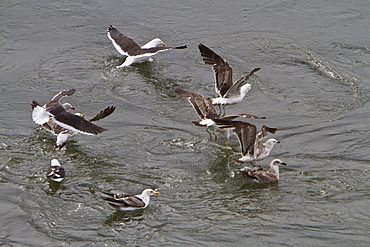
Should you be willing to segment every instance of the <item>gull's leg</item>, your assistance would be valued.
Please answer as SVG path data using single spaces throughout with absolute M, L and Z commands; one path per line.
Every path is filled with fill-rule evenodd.
M 209 140 L 212 141 L 212 135 L 210 130 L 208 129 L 210 128 L 206 128 L 206 131 L 209 135 Z
M 224 105 L 222 105 L 223 111 L 222 116 L 225 116 L 226 114 L 226 106 Z

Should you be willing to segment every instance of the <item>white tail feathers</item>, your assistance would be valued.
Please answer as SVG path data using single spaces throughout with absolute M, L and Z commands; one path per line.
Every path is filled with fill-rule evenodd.
M 32 118 L 35 123 L 41 125 L 49 121 L 49 114 L 43 107 L 37 106 L 36 106 L 33 111 L 32 114 Z

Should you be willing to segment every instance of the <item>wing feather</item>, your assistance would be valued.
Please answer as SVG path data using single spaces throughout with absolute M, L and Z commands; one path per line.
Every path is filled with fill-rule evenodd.
M 227 91 L 224 95 L 225 98 L 231 97 L 235 95 L 239 95 L 240 93 L 240 88 L 244 85 L 245 85 L 247 80 L 256 72 L 259 70 L 260 70 L 260 68 L 256 68 L 252 70 L 248 75 L 241 78 L 231 86 L 229 88 Z
M 211 65 L 213 68 L 215 79 L 215 86 L 216 94 L 217 92 L 220 96 L 224 96 L 224 95 L 229 89 L 233 84 L 232 73 L 232 69 L 229 65 L 223 58 L 213 51 L 204 45 L 203 44 L 199 44 L 198 48 L 199 48 L 202 57 L 206 65 Z

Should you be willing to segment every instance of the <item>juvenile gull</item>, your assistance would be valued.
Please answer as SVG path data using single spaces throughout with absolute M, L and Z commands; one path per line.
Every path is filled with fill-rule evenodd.
M 280 142 L 272 138 L 263 143 L 262 140 L 265 137 L 270 133 L 274 134 L 278 130 L 275 128 L 271 128 L 264 125 L 261 128 L 258 132 L 256 126 L 252 124 L 247 122 L 237 121 L 225 121 L 215 120 L 216 124 L 221 128 L 229 129 L 231 128 L 238 138 L 240 143 L 242 156 L 238 161 L 241 162 L 251 162 L 255 161 L 262 160 L 268 157 L 275 144 Z
M 108 28 L 108 34 L 107 32 L 108 37 L 112 42 L 117 51 L 121 54 L 127 57 L 122 65 L 116 67 L 118 68 L 127 67 L 133 63 L 137 63 L 145 59 L 152 59 L 148 57 L 155 55 L 160 52 L 172 49 L 183 49 L 188 47 L 187 45 L 175 47 L 167 47 L 165 43 L 161 39 L 157 38 L 153 39 L 143 46 L 140 47 L 136 42 L 129 37 L 124 35 L 111 25 Z M 156 46 L 163 45 L 160 47 Z
M 155 190 L 151 189 L 145 189 L 141 194 L 135 195 L 131 195 L 123 193 L 117 193 L 117 194 L 102 192 L 103 194 L 110 196 L 102 199 L 109 201 L 109 205 L 113 207 L 118 210 L 124 211 L 128 211 L 146 208 L 149 204 L 150 200 L 150 196 L 155 195 L 153 196 L 159 197 L 160 193 Z
M 199 127 L 208 127 L 213 130 L 220 130 L 226 140 L 227 145 L 230 136 L 231 130 L 226 128 L 224 129 L 219 129 L 219 126 L 214 121 L 217 120 L 223 121 L 229 123 L 229 121 L 238 117 L 250 118 L 259 119 L 263 119 L 266 117 L 258 117 L 253 115 L 242 113 L 234 114 L 221 117 L 216 111 L 212 104 L 211 99 L 195 93 L 192 93 L 182 89 L 176 89 L 175 91 L 180 97 L 184 99 L 188 99 L 190 103 L 193 107 L 201 121 L 193 121 L 193 125 L 194 124 Z
M 54 121 L 53 117 L 49 117 L 49 121 L 41 126 L 45 129 L 49 131 L 55 135 L 57 135 L 57 139 L 55 147 L 55 149 L 59 150 L 65 147 L 66 144 L 69 137 L 76 135 L 78 132 L 73 130 L 64 128 L 60 126 Z M 96 114 L 93 118 L 89 119 L 85 119 L 90 122 L 97 121 L 106 117 L 110 115 L 114 112 L 115 108 L 114 106 L 108 106 L 108 107 Z M 33 110 L 36 106 L 40 106 L 34 99 L 31 105 Z M 74 114 L 80 117 L 84 117 L 84 115 L 79 113 Z
M 45 106 L 41 106 L 34 100 L 31 105 L 33 107 L 32 118 L 35 123 L 41 125 L 58 136 L 59 140 L 57 140 L 57 147 L 64 146 L 67 140 L 68 136 L 73 135 L 80 133 L 90 135 L 96 135 L 103 132 L 107 130 L 90 122 L 92 121 L 96 121 L 107 116 L 113 112 L 112 109 L 107 109 L 97 114 L 92 120 L 87 120 L 82 117 L 78 115 L 67 112 L 68 109 L 76 109 L 70 105 L 72 104 L 66 103 L 61 104 L 60 100 L 64 97 L 72 95 L 75 91 L 75 89 L 68 90 L 62 91 L 53 97 L 50 102 L 44 105 Z M 109 114 L 104 116 L 108 112 Z
M 247 177 L 259 183 L 270 183 L 277 182 L 279 179 L 279 165 L 288 165 L 279 159 L 274 159 L 270 164 L 270 168 L 271 169 L 267 170 L 249 171 L 247 166 L 245 171 L 243 168 L 240 172 L 243 176 Z
M 221 57 L 203 44 L 199 44 L 198 48 L 204 61 L 206 65 L 211 65 L 213 68 L 215 79 L 215 90 L 219 97 L 211 99 L 213 105 L 223 105 L 234 104 L 238 103 L 242 101 L 245 95 L 251 88 L 251 84 L 245 83 L 251 76 L 261 68 L 256 68 L 251 71 L 248 75 L 241 78 L 233 84 L 232 69 L 226 61 Z
M 51 179 L 52 180 L 57 182 L 61 182 L 64 179 L 65 175 L 65 171 L 63 167 L 62 167 L 57 159 L 53 159 L 51 160 L 51 164 L 48 168 L 46 173 L 46 177 Z

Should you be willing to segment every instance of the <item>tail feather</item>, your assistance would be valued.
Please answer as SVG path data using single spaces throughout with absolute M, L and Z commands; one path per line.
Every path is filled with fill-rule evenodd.
M 36 106 L 33 111 L 32 114 L 32 118 L 35 123 L 41 125 L 49 121 L 49 114 L 43 107 L 37 106 Z

